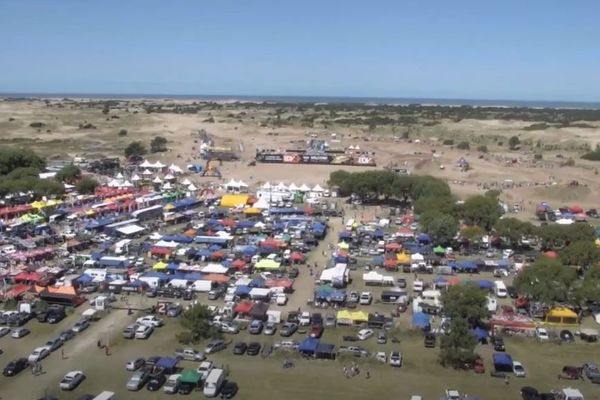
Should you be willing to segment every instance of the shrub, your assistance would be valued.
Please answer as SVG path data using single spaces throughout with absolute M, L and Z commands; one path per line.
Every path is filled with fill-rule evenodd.
M 451 139 L 446 139 L 443 141 L 443 145 L 447 145 L 451 146 L 454 145 L 454 141 Z
M 121 129 L 118 133 L 119 134 L 117 135 L 122 137 L 127 135 L 128 133 L 129 132 L 125 129 Z
M 486 145 L 480 145 L 477 147 L 477 151 L 485 153 L 489 152 L 488 151 L 488 149 Z
M 458 143 L 456 147 L 461 150 L 469 150 L 470 148 L 470 146 L 468 142 L 467 141 L 463 141 L 459 143 Z

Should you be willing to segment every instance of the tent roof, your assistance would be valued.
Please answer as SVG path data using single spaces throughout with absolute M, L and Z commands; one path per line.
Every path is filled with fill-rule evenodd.
M 180 382 L 185 383 L 189 383 L 196 384 L 200 381 L 201 377 L 199 373 L 193 370 L 184 370 L 181 375 Z
M 572 318 L 576 318 L 579 316 L 575 312 L 567 308 L 563 307 L 555 307 L 548 312 L 547 317 L 551 317 Z

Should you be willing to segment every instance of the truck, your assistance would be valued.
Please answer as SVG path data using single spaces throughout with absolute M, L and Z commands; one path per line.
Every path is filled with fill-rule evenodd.
M 204 383 L 203 393 L 205 397 L 216 397 L 218 394 L 223 384 L 225 378 L 225 374 L 223 369 L 214 368 L 210 371 Z
M 184 360 L 193 361 L 202 361 L 206 358 L 203 352 L 200 351 L 195 349 L 190 348 L 187 348 L 183 349 L 176 349 L 175 354 L 176 357 Z

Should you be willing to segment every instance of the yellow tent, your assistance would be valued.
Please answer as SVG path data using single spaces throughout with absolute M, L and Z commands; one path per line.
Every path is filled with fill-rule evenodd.
M 89 209 L 85 211 L 85 214 L 89 216 L 94 215 L 95 215 L 95 211 L 93 209 Z
M 160 261 L 153 265 L 153 270 L 163 270 L 167 268 L 167 263 L 163 262 L 164 261 Z
M 352 315 L 350 311 L 346 310 L 340 310 L 339 312 L 338 310 L 336 317 L 338 321 L 341 320 L 352 320 Z
M 258 269 L 277 269 L 280 267 L 280 263 L 276 262 L 276 261 L 271 259 L 265 258 L 256 263 L 255 268 Z
M 40 209 L 44 208 L 46 205 L 47 204 L 43 201 L 35 201 L 29 205 L 34 208 L 39 209 Z
M 351 315 L 351 319 L 355 322 L 367 322 L 368 320 L 368 313 L 367 313 L 363 311 L 355 311 L 350 313 Z
M 338 247 L 342 250 L 348 250 L 349 248 L 349 244 L 345 242 L 340 242 L 339 244 L 338 242 Z
M 176 207 L 172 204 L 170 203 L 166 205 L 165 204 L 164 209 L 165 211 L 169 211 L 175 208 Z
M 397 254 L 397 260 L 399 264 L 410 264 L 411 260 L 410 255 L 407 253 L 402 252 Z
M 248 208 L 243 211 L 245 215 L 253 215 L 260 214 L 261 212 L 261 210 L 257 208 L 251 207 L 252 208 Z
M 545 317 L 545 323 L 551 324 L 566 325 L 577 325 L 579 322 L 578 315 L 573 311 L 565 307 L 555 307 L 548 312 Z
M 51 199 L 47 201 L 45 206 L 48 207 L 50 207 L 62 204 L 63 202 L 62 200 L 56 199 Z
M 242 205 L 242 206 L 247 204 L 249 199 L 249 195 L 239 194 L 227 194 L 222 196 L 220 203 L 221 207 L 234 207 Z

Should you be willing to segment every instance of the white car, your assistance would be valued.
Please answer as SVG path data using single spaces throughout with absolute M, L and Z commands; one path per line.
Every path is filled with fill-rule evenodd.
M 369 292 L 362 292 L 360 295 L 359 300 L 359 304 L 364 305 L 370 305 L 372 301 L 372 294 Z
M 169 394 L 174 394 L 178 391 L 180 384 L 181 374 L 171 374 L 167 379 L 163 387 L 163 389 L 164 393 Z
M 549 340 L 549 336 L 548 332 L 545 328 L 541 327 L 539 327 L 535 329 L 535 334 L 536 338 L 540 341 L 547 341 Z
M 513 361 L 513 372 L 515 377 L 526 377 L 526 372 L 523 366 L 520 362 L 516 361 Z
M 138 339 L 147 339 L 152 333 L 154 329 L 152 326 L 148 325 L 141 325 L 136 329 L 135 334 L 135 338 Z
M 461 400 L 461 396 L 458 390 L 448 389 L 446 389 L 445 392 L 445 400 Z
M 310 312 L 302 312 L 298 319 L 300 327 L 301 326 L 306 326 L 310 325 L 311 316 Z
M 40 361 L 46 357 L 50 354 L 50 350 L 48 347 L 44 346 L 43 347 L 39 347 L 33 350 L 33 352 L 28 356 L 28 360 L 30 363 L 34 363 Z
M 374 331 L 371 329 L 361 329 L 357 334 L 357 338 L 362 341 L 366 340 L 374 335 Z
M 137 324 L 155 327 L 160 327 L 164 324 L 163 320 L 153 315 L 146 315 L 148 316 L 141 317 L 136 320 Z
M 402 366 L 403 358 L 402 353 L 401 353 L 397 351 L 392 351 L 390 354 L 389 359 L 390 365 L 394 367 L 400 367 Z
M 59 385 L 60 389 L 65 390 L 70 390 L 68 391 L 75 389 L 85 378 L 85 374 L 81 371 L 70 371 L 64 376 Z
M 204 381 L 212 369 L 213 369 L 214 365 L 213 361 L 202 361 L 197 369 L 198 374 L 200 374 L 201 380 Z
M 12 331 L 11 336 L 12 338 L 19 339 L 29 334 L 30 332 L 31 331 L 27 328 L 17 328 Z

